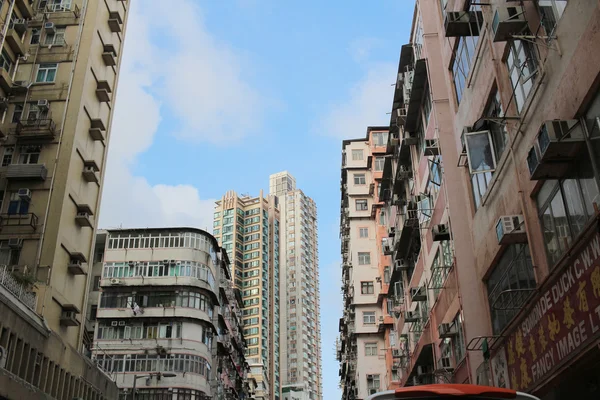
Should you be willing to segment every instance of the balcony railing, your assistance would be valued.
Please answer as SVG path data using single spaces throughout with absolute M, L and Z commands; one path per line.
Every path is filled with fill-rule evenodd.
M 38 216 L 33 213 L 28 213 L 24 214 L 0 214 L 0 227 L 19 227 L 23 226 L 25 227 L 30 226 L 34 231 L 37 229 L 38 221 Z
M 36 304 L 36 296 L 34 292 L 28 291 L 26 287 L 17 281 L 9 270 L 7 265 L 3 265 L 5 266 L 0 266 L 0 285 L 9 291 L 14 295 L 27 307 L 31 310 L 35 312 Z
M 17 135 L 22 138 L 39 139 L 44 139 L 53 140 L 56 134 L 56 125 L 52 118 L 33 118 L 22 120 L 17 123 L 16 130 Z

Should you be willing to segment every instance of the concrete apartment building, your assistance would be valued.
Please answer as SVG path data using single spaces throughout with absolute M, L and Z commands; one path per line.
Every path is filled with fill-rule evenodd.
M 432 382 L 479 383 L 522 390 L 550 400 L 566 397 L 598 398 L 600 357 L 597 348 L 599 324 L 596 311 L 600 305 L 600 253 L 598 231 L 600 104 L 600 62 L 597 50 L 600 39 L 600 3 L 592 1 L 494 1 L 472 5 L 463 0 L 449 1 L 417 0 L 410 40 L 401 50 L 381 191 L 389 213 L 389 240 L 394 247 L 389 296 L 404 298 L 393 311 L 399 340 L 393 351 L 400 361 L 400 385 L 417 385 Z
M 2 163 L 0 167 L 0 236 L 2 308 L 0 343 L 6 354 L 0 374 L 0 397 L 34 399 L 47 395 L 56 398 L 114 398 L 117 388 L 107 375 L 101 372 L 83 355 L 84 322 L 89 278 L 88 263 L 92 255 L 113 108 L 129 5 L 127 1 L 107 0 L 13 0 L 0 2 L 1 35 L 0 40 L 0 108 L 2 115 L 0 122 Z
M 94 281 L 99 281 L 100 292 L 93 286 L 90 291 L 99 294 L 96 301 L 90 300 L 90 306 L 96 310 L 93 358 L 98 365 L 110 372 L 121 390 L 120 398 L 129 400 L 136 380 L 136 397 L 145 399 L 184 398 L 197 399 L 236 399 L 249 397 L 246 379 L 248 367 L 244 354 L 245 341 L 241 326 L 242 299 L 239 289 L 234 289 L 228 258 L 213 236 L 202 230 L 190 228 L 158 228 L 154 229 L 119 229 L 101 233 L 96 247 L 98 252 L 93 273 Z M 172 377 L 161 377 L 161 372 L 176 374 Z
M 282 394 L 282 399 L 315 400 L 322 400 L 321 342 L 320 331 L 319 276 L 317 210 L 315 202 L 296 187 L 296 179 L 286 171 L 270 175 L 269 181 L 270 195 L 278 196 L 280 208 L 280 272 L 281 331 L 280 335 Z
M 280 267 L 279 263 L 280 207 L 276 196 L 263 197 L 262 189 L 258 197 L 251 197 L 247 195 L 239 195 L 233 191 L 228 191 L 215 205 L 213 234 L 230 259 L 235 288 L 241 290 L 243 299 L 242 322 L 247 345 L 246 352 L 246 359 L 250 366 L 250 377 L 256 381 L 257 387 L 255 395 L 256 399 L 280 400 L 280 380 Z
M 340 365 L 342 399 L 365 398 L 374 393 L 388 388 L 398 378 L 390 373 L 392 361 L 391 345 L 395 340 L 393 329 L 394 321 L 385 299 L 389 289 L 389 252 L 387 240 L 385 200 L 379 195 L 379 188 L 382 177 L 388 138 L 388 127 L 369 127 L 365 138 L 344 140 L 342 148 L 341 191 L 341 223 L 340 227 L 342 262 L 342 289 L 344 300 L 344 314 L 339 322 L 341 335 L 337 355 Z

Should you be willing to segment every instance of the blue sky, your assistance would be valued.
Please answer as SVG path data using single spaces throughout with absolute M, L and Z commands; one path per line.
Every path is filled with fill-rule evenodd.
M 324 400 L 338 399 L 338 364 L 334 357 L 334 343 L 341 311 L 338 226 L 341 139 L 365 136 L 367 125 L 387 124 L 400 46 L 408 41 L 414 5 L 413 0 L 343 1 L 280 1 L 274 0 L 178 1 L 139 0 L 132 3 L 118 89 L 100 221 L 100 227 L 136 227 L 181 225 L 211 228 L 214 200 L 230 189 L 256 196 L 261 188 L 268 192 L 268 176 L 285 169 L 296 177 L 298 187 L 317 202 L 319 217 L 319 242 L 321 277 L 321 311 Z

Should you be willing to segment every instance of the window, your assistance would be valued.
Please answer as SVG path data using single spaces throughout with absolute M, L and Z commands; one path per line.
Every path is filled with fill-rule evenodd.
M 48 9 L 54 12 L 59 12 L 68 11 L 72 8 L 71 7 L 72 0 L 40 0 L 39 7 L 41 9 L 48 7 Z
M 386 146 L 387 144 L 388 136 L 388 132 L 376 132 L 372 133 L 372 141 L 374 146 Z
M 29 202 L 21 199 L 18 194 L 18 192 L 11 193 L 7 214 L 12 215 L 23 215 L 28 214 Z
M 489 129 L 490 133 L 489 138 L 489 142 L 484 149 L 486 153 L 483 158 L 488 158 L 488 162 L 493 163 L 494 168 L 489 170 L 482 169 L 478 171 L 471 171 L 471 183 L 475 209 L 479 209 L 492 177 L 496 162 L 500 159 L 504 151 L 508 138 L 507 131 L 505 125 L 499 122 L 489 121 L 484 129 Z M 502 117 L 504 113 L 501 102 L 500 96 L 496 88 L 490 96 L 489 104 L 484 114 L 487 117 Z M 490 152 L 493 152 L 493 157 L 490 158 Z M 469 143 L 472 144 L 471 139 L 469 136 Z M 480 158 L 475 157 L 477 162 Z M 478 140 L 482 140 L 481 136 Z
M 359 227 L 359 238 L 368 238 L 369 236 L 369 229 L 365 227 L 361 227 L 360 229 Z
M 372 281 L 365 281 L 361 282 L 361 294 L 374 294 L 374 285 Z
M 14 152 L 14 146 L 4 147 L 4 152 L 2 162 L 2 166 L 6 166 L 11 165 Z
M 478 36 L 469 36 L 467 37 L 460 37 L 457 42 L 455 56 L 452 65 L 452 72 L 457 102 L 460 103 L 463 95 L 464 90 L 472 63 L 479 38 Z M 471 7 L 471 11 L 475 9 L 475 7 Z
M 538 194 L 537 199 L 538 210 L 543 231 L 548 261 L 551 267 L 562 257 L 576 237 L 580 234 L 590 218 L 594 215 L 594 205 L 598 206 L 598 188 L 594 179 L 588 157 L 585 156 L 576 176 L 558 181 L 554 180 L 547 180 Z
M 99 275 L 95 276 L 94 275 L 93 286 L 93 291 L 98 291 L 100 290 L 100 286 L 101 276 Z
M 460 363 L 465 356 L 465 345 L 463 329 L 462 322 L 462 315 L 459 313 L 453 321 L 453 324 L 456 328 L 457 336 L 456 334 L 455 339 L 453 342 L 453 347 L 455 358 L 456 364 Z
M 380 389 L 380 376 L 379 374 L 375 374 L 373 375 L 367 375 L 367 385 L 368 393 L 369 395 L 377 393 Z
M 376 342 L 371 342 L 369 343 L 365 343 L 365 356 L 377 356 L 378 354 L 378 346 Z
M 535 55 L 532 43 L 521 40 L 511 40 L 509 46 L 509 51 L 506 63 L 508 69 L 514 95 L 517 111 L 521 112 L 535 81 L 537 74 L 537 59 Z
M 19 164 L 36 164 L 38 163 L 41 151 L 41 146 L 22 146 L 20 149 Z
M 368 210 L 368 201 L 365 199 L 356 199 L 355 202 L 356 210 L 359 211 L 364 211 Z
M 427 84 L 424 90 L 422 108 L 422 115 L 423 113 L 425 127 L 427 127 L 429 122 L 429 118 L 432 110 L 432 103 L 429 85 Z
M 65 44 L 65 27 L 63 27 L 57 28 L 59 27 L 55 28 L 55 33 L 47 34 L 44 41 L 44 45 L 50 45 L 61 46 Z
M 358 253 L 359 265 L 370 265 L 371 263 L 370 252 L 360 252 Z
M 539 0 L 538 5 L 540 10 L 541 18 L 541 22 L 548 36 L 552 35 L 555 29 L 557 24 L 561 17 L 567 4 L 567 0 Z
M 4 69 L 7 73 L 10 73 L 12 68 L 13 62 L 12 58 L 9 55 L 6 51 L 7 50 L 2 50 L 0 54 L 0 67 Z
M 19 263 L 20 254 L 21 248 L 10 248 L 8 245 L 8 240 L 4 241 L 0 241 L 0 265 L 18 265 Z
M 37 28 L 33 28 L 31 32 L 31 35 L 30 44 L 33 45 L 39 44 L 40 40 L 41 32 L 41 30 Z
M 513 245 L 507 248 L 494 268 L 489 277 L 486 283 L 488 294 L 488 301 L 491 312 L 492 326 L 494 334 L 499 334 L 510 322 L 519 310 L 528 295 L 529 291 L 536 288 L 532 262 L 529 252 L 529 247 L 526 245 Z
M 376 157 L 375 160 L 375 171 L 383 171 L 385 162 L 385 157 Z
M 38 104 L 30 103 L 27 115 L 27 120 L 30 121 L 35 121 L 41 119 L 46 119 L 47 117 L 48 110 L 46 109 L 41 109 L 36 105 Z
M 383 279 L 384 283 L 389 284 L 390 282 L 391 277 L 390 270 L 390 266 L 385 266 L 384 269 Z
M 357 185 L 365 185 L 366 183 L 366 181 L 365 174 L 354 174 L 354 184 Z
M 375 320 L 376 316 L 374 311 L 364 311 L 363 314 L 363 323 L 366 324 L 375 324 Z
M 21 104 L 16 104 L 13 111 L 12 122 L 13 123 L 17 123 L 21 121 L 22 117 L 23 109 L 23 105 Z
M 352 152 L 352 160 L 356 161 L 363 160 L 364 158 L 363 150 L 361 149 L 353 149 Z
M 92 305 L 90 310 L 90 314 L 88 319 L 91 321 L 95 321 L 96 319 L 98 306 L 96 305 Z
M 39 64 L 36 78 L 36 82 L 40 83 L 41 82 L 54 82 L 55 80 L 58 67 L 58 63 L 49 63 L 45 64 Z

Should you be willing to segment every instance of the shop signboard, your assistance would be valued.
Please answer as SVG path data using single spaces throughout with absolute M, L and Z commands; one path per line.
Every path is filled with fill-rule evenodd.
M 533 301 L 533 306 L 521 320 L 514 331 L 509 334 L 502 351 L 506 350 L 506 361 L 511 389 L 527 391 L 537 386 L 562 366 L 566 364 L 581 351 L 600 338 L 600 234 L 596 233 L 581 248 L 580 252 L 574 255 L 569 266 L 560 272 L 546 284 L 540 293 Z

